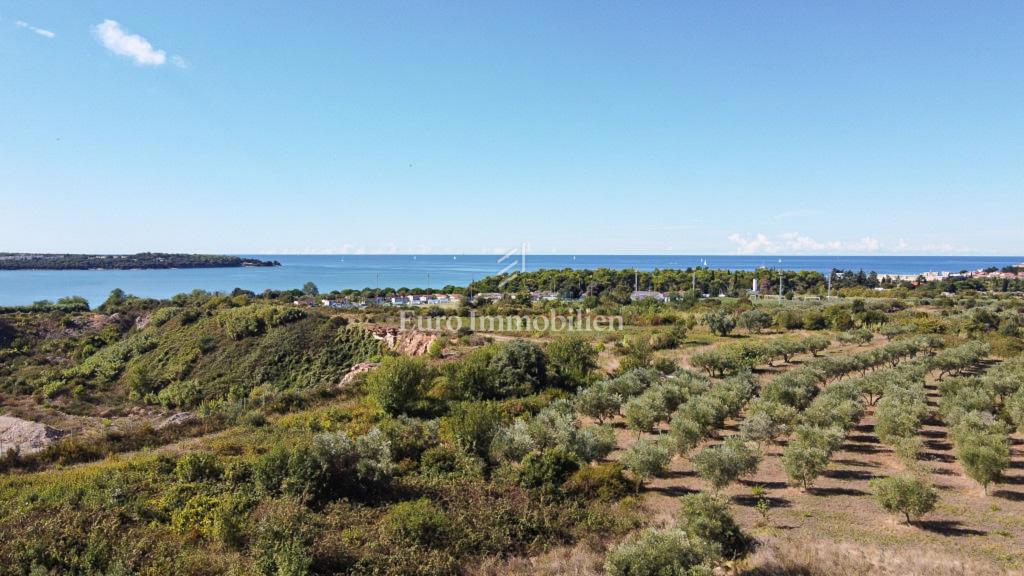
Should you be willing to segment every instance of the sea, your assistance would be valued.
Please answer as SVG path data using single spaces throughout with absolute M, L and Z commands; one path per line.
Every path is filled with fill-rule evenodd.
M 196 289 L 227 292 L 237 287 L 258 292 L 268 289 L 301 288 L 305 282 L 314 282 L 321 292 L 344 289 L 381 288 L 442 288 L 447 285 L 465 286 L 474 280 L 506 271 L 553 269 L 592 269 L 599 268 L 648 270 L 661 269 L 684 269 L 698 265 L 721 269 L 753 270 L 762 267 L 825 272 L 836 269 L 895 274 L 915 274 L 927 272 L 956 272 L 1024 263 L 1024 256 L 863 256 L 641 255 L 527 255 L 524 263 L 521 255 L 461 255 L 239 255 L 267 260 L 278 260 L 283 266 L 202 269 L 134 270 L 0 271 L 0 306 L 17 306 L 74 295 L 84 297 L 94 306 L 101 304 L 115 287 L 141 297 L 164 298 Z

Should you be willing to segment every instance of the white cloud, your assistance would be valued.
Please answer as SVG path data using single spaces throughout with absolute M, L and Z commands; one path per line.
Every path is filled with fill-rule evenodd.
M 18 20 L 15 24 L 17 27 L 29 30 L 41 36 L 48 38 L 53 38 L 57 35 L 52 31 L 36 27 L 24 21 Z
M 878 239 L 871 237 L 865 237 L 859 240 L 848 242 L 837 240 L 819 241 L 811 237 L 794 232 L 789 232 L 772 237 L 759 233 L 753 236 L 735 233 L 729 236 L 728 240 L 736 246 L 736 254 L 801 254 L 842 253 L 873 253 L 882 250 L 883 246 Z
M 744 235 L 736 234 L 729 235 L 729 241 L 737 245 L 737 253 L 742 254 L 769 253 L 778 251 L 777 245 L 769 239 L 764 234 L 758 233 L 754 238 L 750 238 Z
M 173 65 L 179 68 L 184 69 L 188 68 L 188 62 L 183 58 L 177 55 L 173 55 L 170 59 Z
M 161 66 L 167 61 L 166 51 L 156 49 L 144 38 L 138 35 L 125 33 L 118 22 L 108 19 L 95 26 L 94 30 L 99 41 L 109 50 L 115 54 L 131 58 L 136 64 L 144 66 Z

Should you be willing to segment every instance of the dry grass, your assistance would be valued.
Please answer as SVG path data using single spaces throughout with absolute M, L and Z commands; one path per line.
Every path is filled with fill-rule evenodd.
M 465 567 L 465 573 L 471 576 L 595 576 L 603 574 L 604 550 L 582 543 L 572 547 L 559 547 L 539 556 L 528 558 L 494 559 L 488 558 L 478 565 Z
M 740 573 L 744 576 L 852 576 L 856 575 L 895 576 L 1006 576 L 1022 573 L 1006 571 L 991 565 L 968 561 L 958 558 L 910 548 L 897 551 L 865 546 L 831 542 L 803 542 L 788 540 L 771 540 L 763 544 L 749 560 L 749 568 Z

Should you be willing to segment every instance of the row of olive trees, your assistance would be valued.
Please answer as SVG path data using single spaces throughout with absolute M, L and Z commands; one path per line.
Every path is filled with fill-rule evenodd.
M 865 384 L 865 393 L 869 402 L 877 401 L 885 381 L 885 376 L 875 377 L 868 372 L 882 367 L 896 367 L 903 361 L 916 359 L 919 355 L 933 350 L 938 343 L 926 338 L 903 340 L 891 343 L 877 349 L 847 356 L 822 358 L 809 362 L 774 379 L 765 386 L 761 394 L 762 398 L 791 406 L 798 410 L 803 410 L 813 399 L 821 386 L 857 372 L 863 377 L 872 377 Z
M 783 467 L 790 481 L 808 489 L 827 467 L 832 454 L 841 444 L 844 437 L 861 418 L 865 409 L 858 383 L 849 380 L 832 384 L 818 394 L 802 413 L 793 438 L 784 449 L 782 457 Z
M 698 352 L 691 357 L 690 362 L 696 368 L 705 372 L 710 376 L 722 376 L 763 364 L 770 366 L 780 360 L 789 363 L 795 355 L 808 352 L 816 356 L 831 344 L 826 336 L 813 335 L 804 338 L 784 337 L 732 345 L 726 345 Z
M 915 465 L 921 446 L 919 431 L 929 412 L 924 382 L 927 366 L 922 363 L 911 363 L 895 368 L 878 372 L 861 379 L 861 390 L 867 398 L 882 397 L 876 412 L 876 425 L 875 429 L 880 441 L 892 447 L 899 458 L 906 464 L 911 466 Z
M 712 437 L 728 418 L 737 416 L 755 391 L 754 378 L 748 373 L 744 373 L 712 385 L 691 375 L 684 396 L 677 396 L 675 400 L 681 399 L 670 413 L 667 438 L 663 436 L 642 436 L 626 450 L 621 461 L 635 479 L 638 490 L 646 480 L 667 470 L 673 454 L 685 455 L 695 448 L 700 442 Z M 650 430 L 650 419 L 631 416 L 632 410 L 647 411 L 647 404 L 661 416 L 665 414 L 663 404 L 659 405 L 660 387 L 654 386 L 636 398 L 636 405 L 627 408 L 627 423 L 636 420 L 630 425 L 636 429 Z M 744 448 L 730 443 L 738 452 Z
M 950 436 L 953 441 L 957 456 L 967 475 L 980 484 L 987 494 L 989 485 L 999 481 L 1010 462 L 1010 428 L 1005 420 L 1011 420 L 1012 408 L 1023 384 L 1020 378 L 1024 373 L 1024 362 L 1014 359 L 996 367 L 981 377 L 958 377 L 943 381 L 940 387 L 939 415 L 950 428 Z M 981 355 L 984 350 L 980 345 L 969 349 L 964 345 L 957 356 L 964 358 Z M 939 369 L 947 368 L 951 363 L 943 363 Z M 966 367 L 957 370 L 964 371 Z

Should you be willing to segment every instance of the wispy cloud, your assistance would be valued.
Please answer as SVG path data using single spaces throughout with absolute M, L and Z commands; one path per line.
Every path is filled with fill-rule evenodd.
M 137 34 L 127 34 L 117 21 L 107 19 L 95 26 L 94 31 L 99 42 L 112 53 L 132 59 L 139 66 L 161 66 L 166 62 L 167 56 L 164 50 L 155 49 L 149 41 Z
M 19 20 L 15 22 L 16 26 L 20 28 L 26 29 L 46 38 L 54 38 L 56 35 L 56 33 L 49 30 L 44 29 L 36 27 L 24 21 Z
M 170 59 L 171 63 L 176 67 L 183 69 L 189 68 L 188 62 L 183 58 L 177 55 L 173 55 Z
M 831 240 L 827 241 L 819 241 L 811 237 L 793 232 L 789 232 L 770 237 L 762 233 L 758 233 L 753 236 L 735 233 L 728 237 L 729 242 L 733 244 L 738 254 L 797 254 L 820 253 L 875 253 L 883 250 L 883 245 L 878 239 L 868 236 L 852 241 Z M 896 248 L 906 249 L 904 243 Z

